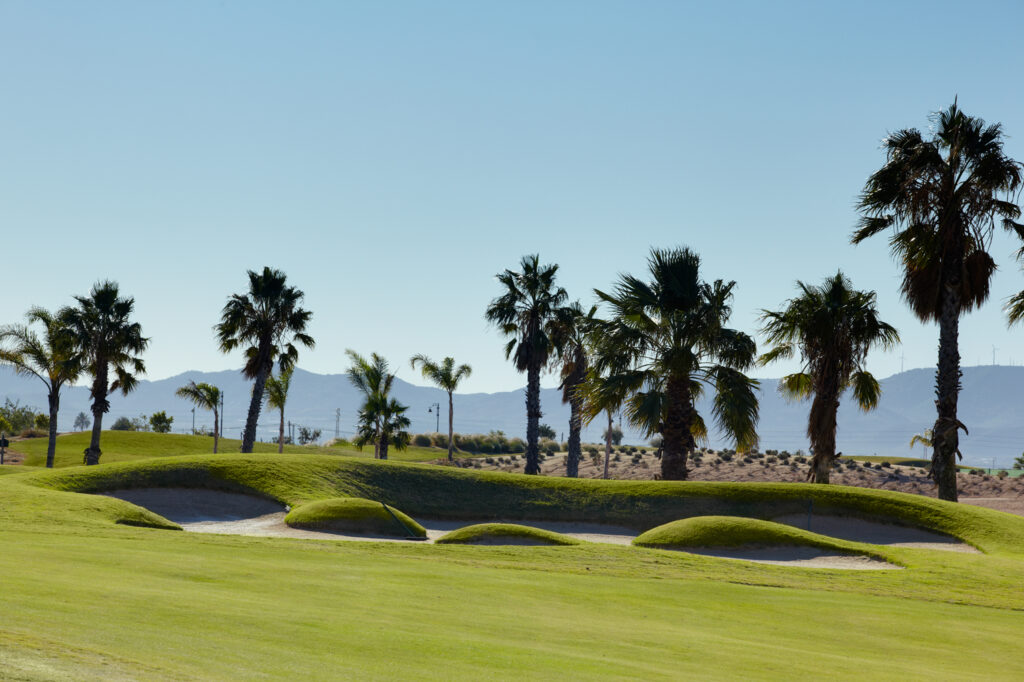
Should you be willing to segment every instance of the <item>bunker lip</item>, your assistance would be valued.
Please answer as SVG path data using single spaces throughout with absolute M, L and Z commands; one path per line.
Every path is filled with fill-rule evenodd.
M 774 546 L 770 547 L 749 545 L 729 548 L 665 548 L 716 558 L 793 567 L 838 569 L 845 570 L 898 570 L 903 567 L 876 558 L 860 555 L 843 554 L 834 551 L 810 547 L 790 546 Z
M 878 521 L 873 521 L 851 516 L 823 515 L 814 514 L 810 516 L 801 513 L 782 516 L 771 519 L 773 521 L 834 538 L 857 542 L 895 547 L 905 547 L 969 553 L 979 553 L 976 548 L 953 537 L 919 528 Z

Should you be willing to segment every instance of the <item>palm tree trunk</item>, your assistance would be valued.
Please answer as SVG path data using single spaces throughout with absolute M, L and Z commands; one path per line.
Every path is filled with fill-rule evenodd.
M 582 400 L 577 391 L 578 385 L 573 389 L 570 401 L 570 427 L 566 468 L 566 476 L 574 478 L 578 477 L 579 464 L 581 456 Z
M 540 407 L 540 389 L 539 384 L 540 364 L 532 360 L 527 371 L 528 381 L 526 395 L 527 425 L 527 437 L 525 474 L 536 475 L 540 473 L 539 458 L 539 422 L 542 415 Z
M 384 460 L 388 459 L 388 437 L 386 434 L 382 434 L 380 440 L 380 459 Z
M 255 380 L 241 447 L 241 453 L 252 453 L 254 444 L 256 428 L 265 389 L 265 384 L 271 368 L 271 362 L 269 350 L 265 351 L 261 349 L 260 354 L 261 358 L 265 358 L 261 363 Z
M 280 410 L 279 440 L 279 448 L 278 453 L 283 453 L 284 436 L 285 424 L 284 409 L 283 406 Z
M 213 408 L 215 421 L 213 438 L 214 436 L 214 443 L 213 452 L 215 455 L 218 451 L 219 433 L 219 412 L 217 407 Z
M 84 454 L 84 464 L 89 465 L 98 465 L 101 454 L 100 443 L 103 416 L 109 408 L 109 404 L 106 398 L 108 389 L 107 378 L 107 368 L 106 359 L 97 362 L 97 374 L 94 378 L 92 389 L 93 402 L 91 408 L 93 416 L 93 422 L 90 443 Z
M 814 450 L 808 477 L 815 483 L 829 484 L 830 480 L 830 472 L 835 459 L 837 423 L 837 413 L 839 405 L 838 377 L 826 368 L 826 373 L 820 381 L 815 381 L 818 385 L 811 407 L 807 432 Z
M 604 465 L 603 476 L 604 480 L 609 478 L 609 471 L 612 448 L 613 436 L 613 419 L 612 410 L 607 410 L 608 421 L 608 425 L 606 433 L 606 443 Z
M 661 476 L 663 480 L 687 480 L 687 460 L 695 445 L 691 427 L 695 413 L 690 393 L 688 376 L 673 374 L 668 377 L 666 389 L 667 408 L 663 426 L 663 453 L 661 463 Z
M 448 391 L 449 405 L 449 418 L 448 441 L 448 461 L 453 462 L 453 396 L 452 391 Z
M 960 423 L 957 418 L 958 395 L 960 388 L 960 358 L 958 348 L 959 302 L 959 282 L 950 282 L 945 289 L 939 323 L 940 335 L 936 384 L 936 395 L 937 419 L 933 427 L 933 449 L 931 476 L 938 486 L 938 499 L 958 501 L 956 460 L 958 453 L 958 430 Z
M 46 464 L 46 468 L 54 468 L 55 448 L 57 432 L 57 420 L 59 408 L 59 387 L 53 386 L 48 394 L 49 412 L 49 427 Z

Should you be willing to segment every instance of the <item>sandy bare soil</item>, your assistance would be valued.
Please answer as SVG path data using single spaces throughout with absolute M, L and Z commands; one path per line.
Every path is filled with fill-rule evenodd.
M 749 457 L 746 462 L 743 455 L 731 455 L 726 462 L 721 453 L 709 451 L 689 461 L 690 481 L 768 482 L 806 482 L 808 464 L 791 457 L 787 461 L 763 455 Z M 831 480 L 834 484 L 891 490 L 934 497 L 937 490 L 923 467 L 892 465 L 885 467 L 844 459 L 842 466 L 832 472 Z M 1024 477 L 1000 479 L 996 476 L 961 473 L 957 475 L 961 502 L 1024 515 Z M 634 460 L 632 455 L 619 454 L 620 461 L 610 461 L 609 478 L 632 480 L 651 480 L 660 474 L 660 461 L 649 451 Z M 490 456 L 491 462 L 482 457 L 462 460 L 461 465 L 466 468 L 523 473 L 524 457 Z M 565 476 L 564 453 L 542 460 L 541 471 L 543 475 Z M 585 452 L 579 468 L 580 478 L 602 478 L 604 462 L 597 466 Z
M 170 488 L 147 488 L 111 491 L 103 494 L 142 506 L 180 525 L 189 532 L 272 537 L 369 541 L 408 542 L 397 538 L 315 531 L 292 528 L 284 524 L 285 510 L 276 502 L 249 495 L 204 489 Z M 871 543 L 959 550 L 960 545 L 954 540 L 918 529 L 874 523 L 853 519 L 815 516 L 811 519 L 814 532 Z M 795 547 L 741 548 L 733 550 L 694 550 L 690 553 L 727 558 L 808 567 L 854 569 L 873 569 L 896 568 L 886 562 L 860 557 L 834 554 Z M 638 535 L 634 529 L 600 524 L 527 521 L 525 525 L 561 533 L 584 541 L 628 545 Z M 427 542 L 432 542 L 453 530 L 494 520 L 452 520 L 422 519 L 421 523 L 427 530 Z M 804 527 L 808 521 L 805 515 L 796 515 L 776 520 Z M 485 542 L 480 544 L 531 544 L 520 540 Z
M 741 547 L 732 549 L 685 550 L 690 553 L 720 558 L 796 567 L 841 569 L 848 570 L 886 570 L 901 569 L 902 567 L 870 557 L 830 553 L 813 548 L 803 547 L 773 547 L 769 548 L 751 547 Z

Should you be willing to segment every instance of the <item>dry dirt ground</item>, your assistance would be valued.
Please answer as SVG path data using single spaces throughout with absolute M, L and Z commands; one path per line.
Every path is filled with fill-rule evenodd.
M 706 450 L 689 462 L 689 479 L 695 481 L 769 482 L 805 482 L 809 465 L 805 458 L 790 457 L 786 460 L 762 454 L 745 456 Z M 843 457 L 831 476 L 831 482 L 835 484 L 883 489 L 935 497 L 936 489 L 923 467 L 857 462 Z M 961 502 L 1024 515 L 1024 477 L 1000 479 L 996 476 L 961 473 L 957 477 Z M 660 461 L 649 451 L 645 455 L 618 453 L 619 461 L 612 460 L 609 464 L 609 477 L 615 479 L 650 480 L 660 473 Z M 458 463 L 461 467 L 522 473 L 525 461 L 523 456 L 504 455 L 466 459 Z M 580 478 L 600 478 L 603 474 L 603 450 L 599 465 L 585 452 L 579 468 Z M 559 453 L 542 461 L 542 475 L 565 476 L 565 454 Z

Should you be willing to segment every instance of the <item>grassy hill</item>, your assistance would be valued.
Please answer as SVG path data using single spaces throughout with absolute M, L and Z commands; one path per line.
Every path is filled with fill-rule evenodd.
M 104 431 L 101 440 L 102 464 L 148 458 L 212 453 L 213 437 L 148 432 Z M 83 451 L 89 444 L 90 432 L 76 432 L 58 436 L 55 457 L 55 467 L 77 466 L 82 465 Z M 338 446 L 334 447 L 285 445 L 284 452 L 290 454 L 325 454 L 373 458 L 373 447 L 365 448 L 361 451 L 353 446 Z M 13 450 L 26 454 L 25 464 L 31 466 L 45 466 L 47 443 L 47 438 L 34 438 L 15 442 Z M 389 449 L 389 458 L 399 461 L 431 461 L 446 456 L 447 451 L 438 448 L 410 447 L 403 451 L 396 451 L 393 447 Z M 241 440 L 222 438 L 219 443 L 220 453 L 239 453 Z M 256 453 L 277 453 L 278 447 L 276 443 L 258 443 L 253 447 Z
M 29 469 L 0 477 L 0 614 L 0 670 L 23 679 L 233 679 L 254 677 L 471 679 L 494 678 L 680 678 L 716 679 L 802 677 L 895 679 L 926 677 L 1008 679 L 1024 677 L 1024 660 L 1014 654 L 1024 633 L 1024 518 L 892 492 L 812 485 L 587 481 L 508 475 L 318 454 L 255 454 L 153 458 L 49 471 Z M 146 486 L 206 487 L 255 493 L 291 505 L 338 497 L 361 497 L 393 504 L 413 517 L 443 516 L 476 520 L 531 519 L 606 521 L 645 530 L 677 518 L 716 514 L 767 517 L 814 502 L 814 509 L 883 516 L 953 534 L 983 550 L 981 555 L 864 545 L 904 570 L 840 571 L 761 565 L 662 550 L 589 543 L 552 547 L 436 545 L 200 535 L 142 525 L 172 527 L 157 516 L 121 500 L 81 493 Z

